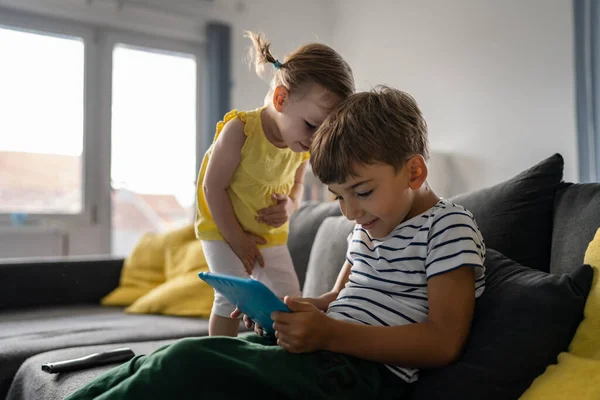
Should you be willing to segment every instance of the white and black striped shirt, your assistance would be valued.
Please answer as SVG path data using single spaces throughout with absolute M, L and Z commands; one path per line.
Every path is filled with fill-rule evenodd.
M 348 282 L 335 301 L 330 304 L 327 314 L 335 319 L 376 326 L 395 326 L 426 321 L 428 314 L 428 300 L 427 279 L 466 266 L 474 268 L 476 297 L 483 293 L 485 285 L 485 270 L 483 264 L 485 253 L 485 244 L 472 214 L 462 207 L 443 199 L 428 211 L 402 223 L 384 239 L 374 239 L 358 224 L 348 238 L 347 260 L 352 266 Z M 418 369 L 386 365 L 392 372 L 409 383 L 418 380 Z

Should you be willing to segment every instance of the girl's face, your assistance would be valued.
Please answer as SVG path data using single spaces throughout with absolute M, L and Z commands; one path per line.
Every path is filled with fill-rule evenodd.
M 273 97 L 274 107 L 278 111 L 277 118 L 277 124 L 280 132 L 281 138 L 287 147 L 296 152 L 305 152 L 309 150 L 314 135 L 317 129 L 324 121 L 330 112 L 340 101 L 338 97 L 317 84 L 313 84 L 299 93 L 290 93 L 285 87 L 281 86 L 277 87 Z

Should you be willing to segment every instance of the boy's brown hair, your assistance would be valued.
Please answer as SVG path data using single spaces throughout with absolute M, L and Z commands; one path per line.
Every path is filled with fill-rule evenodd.
M 250 32 L 246 32 L 246 37 L 250 38 L 253 44 L 250 50 L 249 54 L 258 75 L 262 77 L 266 74 L 265 67 L 274 67 L 275 71 L 271 81 L 271 92 L 279 85 L 285 86 L 292 94 L 296 93 L 308 83 L 318 84 L 341 99 L 345 99 L 354 93 L 355 89 L 352 71 L 348 64 L 337 52 L 327 45 L 316 43 L 305 44 L 291 53 L 281 62 L 272 55 L 270 48 L 270 44 L 265 38 L 263 34 Z
M 429 156 L 427 125 L 414 98 L 407 93 L 400 90 L 382 86 L 371 91 L 354 94 L 336 107 L 317 131 L 310 149 L 313 173 L 324 183 L 343 183 L 350 176 L 354 175 L 354 167 L 358 164 L 367 165 L 377 163 L 389 164 L 398 171 L 411 156 L 420 154 L 427 160 Z

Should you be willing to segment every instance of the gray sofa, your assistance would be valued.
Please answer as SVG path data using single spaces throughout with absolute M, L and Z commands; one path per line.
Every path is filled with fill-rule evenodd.
M 0 262 L 0 398 L 15 399 L 61 399 L 111 366 L 99 367 L 77 372 L 54 375 L 43 373 L 40 367 L 43 363 L 71 358 L 125 346 L 133 349 L 136 354 L 148 353 L 179 338 L 207 335 L 207 321 L 202 319 L 147 315 L 130 315 L 117 308 L 106 308 L 98 305 L 99 299 L 117 286 L 123 259 L 97 258 L 8 261 Z M 562 182 L 562 157 L 553 156 L 550 167 L 546 165 L 540 170 L 538 165 L 511 180 L 489 189 L 457 198 L 474 212 L 489 247 L 494 247 L 522 263 L 528 256 L 521 256 L 510 241 L 518 240 L 518 230 L 537 229 L 545 242 L 539 246 L 548 262 L 546 270 L 552 273 L 564 273 L 582 262 L 585 248 L 600 225 L 600 184 L 579 185 Z M 289 246 L 305 295 L 314 296 L 331 289 L 345 256 L 345 240 L 353 225 L 342 217 L 336 203 L 306 203 L 294 216 L 291 222 Z M 531 219 L 530 215 L 513 215 L 515 209 L 510 196 L 535 200 L 524 205 L 529 208 L 516 213 L 538 213 L 535 227 L 528 228 L 523 222 Z M 495 237 L 495 222 L 487 219 L 487 214 L 500 214 L 513 230 Z M 485 206 L 499 201 L 491 210 Z M 552 170 L 560 169 L 560 175 Z

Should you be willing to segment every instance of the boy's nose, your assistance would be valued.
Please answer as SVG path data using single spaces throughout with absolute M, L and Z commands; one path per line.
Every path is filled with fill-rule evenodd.
M 353 221 L 360 217 L 364 214 L 364 212 L 358 205 L 355 201 L 351 200 L 349 201 L 345 201 L 345 203 L 343 207 L 342 212 L 346 217 L 348 219 Z

